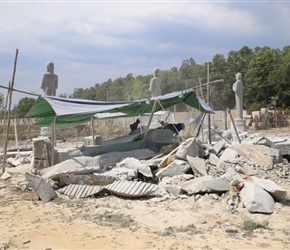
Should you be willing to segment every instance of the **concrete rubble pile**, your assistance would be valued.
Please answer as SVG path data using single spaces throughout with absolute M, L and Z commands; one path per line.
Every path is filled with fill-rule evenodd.
M 56 159 L 65 159 L 51 166 L 50 162 L 51 150 L 50 140 L 44 138 L 34 141 L 32 159 L 33 173 L 26 173 L 26 179 L 42 201 L 46 202 L 61 194 L 76 198 L 113 194 L 122 197 L 165 196 L 180 197 L 194 201 L 205 194 L 214 194 L 226 200 L 227 208 L 230 212 L 234 212 L 241 203 L 249 212 L 269 214 L 273 213 L 276 202 L 284 202 L 287 198 L 287 193 L 279 184 L 290 184 L 290 136 L 278 137 L 266 137 L 256 134 L 248 136 L 245 132 L 241 145 L 233 140 L 225 139 L 221 136 L 216 137 L 211 144 L 204 143 L 194 137 L 177 141 L 171 133 L 164 136 L 158 137 L 160 130 L 156 129 L 149 135 L 150 147 L 146 148 L 122 151 L 101 151 L 95 147 L 77 149 L 65 152 L 54 152 Z M 229 132 L 222 132 L 223 136 Z M 91 153 L 98 151 L 98 154 Z

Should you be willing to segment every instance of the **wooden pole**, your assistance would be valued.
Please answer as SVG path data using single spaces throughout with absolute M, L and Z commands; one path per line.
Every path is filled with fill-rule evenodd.
M 53 166 L 55 161 L 54 153 L 55 145 L 55 120 L 54 120 L 51 125 L 51 144 L 52 148 L 51 159 L 51 166 Z
M 21 167 L 22 165 L 21 157 L 20 153 L 18 140 L 17 127 L 17 123 L 16 125 L 17 121 L 17 119 L 14 123 L 14 127 L 15 137 L 16 146 L 17 150 L 20 163 Z
M 92 115 L 91 119 L 91 123 L 92 135 L 92 141 L 93 139 L 92 143 L 93 147 L 95 144 L 95 140 L 94 125 L 94 119 Z
M 4 124 L 3 139 L 3 142 L 5 142 L 5 137 L 7 132 L 6 129 L 7 129 L 6 125 L 6 121 L 7 109 L 9 98 L 10 91 L 11 89 L 10 90 L 11 85 L 11 81 L 9 81 L 9 86 L 6 97 L 5 105 L 4 110 L 4 114 L 3 118 Z M 3 147 L 4 149 L 4 144 Z
M 6 172 L 5 171 L 5 167 L 7 155 L 7 150 L 8 138 L 10 123 L 10 113 L 12 101 L 12 97 L 14 84 L 16 69 L 18 54 L 18 49 L 16 49 L 16 52 L 14 64 L 14 68 L 13 72 L 11 85 L 8 91 L 9 95 L 9 105 L 8 109 L 7 126 L 5 132 L 5 138 L 3 148 L 3 160 L 2 173 Z
M 210 89 L 209 74 L 209 64 L 208 62 L 207 71 L 207 102 L 210 107 Z M 209 144 L 211 144 L 211 129 L 210 114 L 208 114 L 208 136 Z
M 197 133 L 195 137 L 197 138 L 199 135 L 203 122 L 206 115 L 204 113 L 201 121 L 199 125 Z
M 199 78 L 199 87 L 198 85 L 200 92 L 200 97 L 204 100 L 202 89 L 201 84 L 201 78 Z
M 1 85 L 0 84 L 0 88 L 3 88 L 9 90 L 13 90 L 13 91 L 22 93 L 35 96 L 42 96 L 40 94 L 36 94 L 34 93 L 21 90 L 16 89 L 12 87 L 11 88 L 9 84 L 9 87 L 8 87 Z
M 78 128 L 79 127 L 75 126 L 76 134 L 76 148 L 78 148 Z
M 241 144 L 241 140 L 240 140 L 238 132 L 234 123 L 234 122 L 233 118 L 229 109 L 228 108 L 228 113 L 231 119 L 232 124 L 237 138 L 239 143 L 240 144 Z

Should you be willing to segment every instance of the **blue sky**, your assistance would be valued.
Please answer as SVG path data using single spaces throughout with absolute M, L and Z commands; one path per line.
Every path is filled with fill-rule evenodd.
M 19 49 L 14 87 L 21 90 L 42 94 L 40 87 L 41 78 L 46 71 L 46 63 L 52 61 L 55 65 L 55 72 L 59 77 L 59 87 L 56 94 L 72 94 L 75 88 L 87 88 L 111 79 L 125 76 L 131 72 L 134 76 L 152 74 L 153 68 L 157 67 L 164 71 L 174 67 L 180 67 L 183 60 L 193 58 L 198 64 L 202 64 L 213 59 L 214 54 L 226 54 L 231 50 L 238 50 L 245 46 L 252 48 L 265 46 L 282 49 L 290 44 L 290 1 L 112 1 L 4 1 L 0 1 L 0 85 L 7 86 L 12 77 L 16 49 Z M 21 98 L 34 96 L 17 93 L 13 93 L 13 100 L 14 105 Z M 0 87 L 0 92 L 6 97 L 7 91 Z

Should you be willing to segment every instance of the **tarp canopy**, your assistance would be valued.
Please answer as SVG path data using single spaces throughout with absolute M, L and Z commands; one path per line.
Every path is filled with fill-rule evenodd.
M 90 121 L 93 116 L 99 113 L 116 113 L 113 117 L 132 116 L 136 116 L 151 112 L 155 101 L 157 101 L 155 112 L 162 110 L 179 103 L 184 103 L 204 113 L 214 113 L 210 107 L 201 99 L 196 97 L 195 92 L 192 89 L 176 92 L 150 99 L 145 99 L 126 102 L 111 102 L 95 101 L 79 99 L 70 99 L 51 96 L 40 96 L 27 114 L 27 117 L 38 118 L 44 118 L 35 125 L 50 127 L 54 121 L 56 128 L 64 128 L 71 127 Z M 112 118 L 112 114 L 107 116 Z

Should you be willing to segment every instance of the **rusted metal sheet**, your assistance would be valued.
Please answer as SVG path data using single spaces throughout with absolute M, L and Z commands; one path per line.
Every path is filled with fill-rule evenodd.
M 71 184 L 60 189 L 57 191 L 68 196 L 79 198 L 83 198 L 98 194 L 102 191 L 107 191 L 120 196 L 127 197 L 140 197 L 144 196 L 151 195 L 159 189 L 158 185 L 148 183 L 144 182 L 134 181 L 128 181 L 125 180 L 121 181 L 116 181 L 111 184 L 105 186 L 89 185 Z

